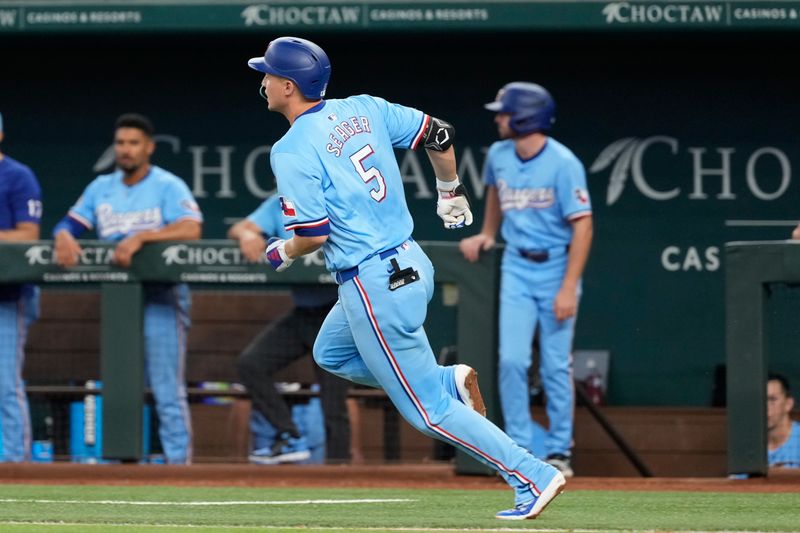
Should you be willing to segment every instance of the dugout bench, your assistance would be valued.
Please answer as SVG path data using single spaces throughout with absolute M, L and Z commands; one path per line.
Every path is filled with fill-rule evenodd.
M 195 285 L 216 285 L 252 289 L 299 284 L 333 283 L 330 274 L 311 255 L 297 262 L 285 272 L 275 274 L 268 265 L 248 262 L 241 254 L 236 242 L 224 240 L 148 244 L 136 254 L 130 268 L 122 269 L 111 263 L 114 245 L 98 241 L 81 241 L 83 252 L 78 265 L 65 270 L 54 263 L 51 241 L 0 244 L 0 283 L 26 283 L 68 285 L 99 284 L 101 296 L 100 358 L 103 402 L 103 457 L 125 461 L 140 460 L 143 425 L 142 408 L 145 398 L 143 319 L 143 283 L 183 282 Z M 499 290 L 499 254 L 495 252 L 484 254 L 479 262 L 472 264 L 464 260 L 455 243 L 422 243 L 422 247 L 435 265 L 438 291 L 444 284 L 457 301 L 457 345 L 459 361 L 470 365 L 480 373 L 488 417 L 499 422 L 499 407 L 496 390 L 497 305 Z M 456 456 L 456 468 L 459 473 L 487 474 L 490 470 L 459 450 Z

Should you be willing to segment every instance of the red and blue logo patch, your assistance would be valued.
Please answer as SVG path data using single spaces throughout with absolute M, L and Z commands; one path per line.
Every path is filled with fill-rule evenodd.
M 294 205 L 291 201 L 282 196 L 279 197 L 280 205 L 281 209 L 284 216 L 289 217 L 295 217 L 296 213 Z

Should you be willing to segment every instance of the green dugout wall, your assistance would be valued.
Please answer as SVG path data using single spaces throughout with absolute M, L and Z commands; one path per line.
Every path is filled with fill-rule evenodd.
M 52 241 L 0 244 L 0 283 L 29 282 L 44 285 L 99 285 L 101 293 L 101 369 L 103 385 L 103 451 L 105 457 L 124 460 L 140 460 L 143 425 L 142 410 L 144 395 L 143 285 L 149 282 L 184 282 L 201 285 L 262 290 L 277 286 L 303 284 L 334 283 L 324 266 L 311 261 L 297 261 L 293 268 L 277 274 L 266 265 L 251 263 L 244 259 L 235 242 L 210 240 L 197 242 L 177 242 L 148 245 L 137 253 L 129 269 L 116 268 L 111 262 L 114 245 L 93 241 L 83 241 L 83 252 L 78 265 L 69 269 L 62 269 L 53 262 Z M 499 421 L 500 413 L 493 385 L 496 381 L 495 365 L 487 355 L 497 343 L 496 325 L 498 278 L 497 253 L 486 254 L 478 263 L 464 265 L 456 246 L 451 243 L 423 243 L 422 247 L 435 265 L 438 289 L 449 293 L 450 303 L 456 310 L 454 343 L 458 350 L 459 360 L 474 367 L 486 382 L 485 402 L 489 419 Z M 461 473 L 487 473 L 488 469 L 459 450 L 457 454 L 457 467 Z M 431 329 L 432 323 L 428 320 L 426 328 Z
M 229 224 L 253 210 L 275 187 L 268 163 L 269 146 L 286 130 L 284 118 L 267 112 L 257 93 L 259 75 L 246 67 L 246 59 L 262 53 L 269 39 L 286 33 L 312 38 L 326 48 L 334 64 L 329 97 L 367 92 L 420 108 L 455 123 L 461 175 L 476 202 L 481 224 L 483 189 L 479 175 L 487 147 L 496 139 L 491 114 L 481 108 L 503 83 L 518 79 L 536 80 L 551 89 L 558 104 L 558 120 L 553 136 L 573 149 L 585 165 L 595 213 L 595 243 L 586 276 L 576 339 L 578 349 L 603 349 L 611 351 L 610 402 L 621 405 L 709 405 L 715 366 L 725 363 L 723 247 L 725 242 L 787 238 L 796 221 L 800 154 L 796 116 L 800 111 L 798 71 L 797 2 L 682 2 L 671 12 L 664 2 L 526 2 L 319 4 L 328 8 L 359 7 L 357 22 L 339 24 L 304 9 L 317 4 L 223 2 L 224 6 L 188 2 L 115 4 L 115 10 L 139 14 L 140 22 L 81 22 L 81 13 L 92 13 L 92 5 L 39 7 L 67 15 L 33 15 L 24 2 L 0 2 L 0 28 L 0 48 L 14 57 L 0 69 L 0 109 L 5 119 L 4 152 L 32 166 L 42 182 L 45 203 L 44 238 L 93 177 L 108 168 L 113 119 L 122 112 L 139 111 L 152 116 L 160 136 L 154 161 L 184 178 L 196 194 L 205 216 L 204 238 L 222 238 Z M 416 223 L 415 237 L 422 240 L 453 240 L 473 232 L 445 233 L 434 212 L 433 175 L 423 154 L 398 153 Z M 797 346 L 785 336 L 770 364 L 800 383 Z M 434 21 L 379 18 L 425 16 L 430 7 Z M 790 310 L 794 298 L 789 290 L 781 305 Z M 267 21 L 246 25 L 245 8 L 254 20 Z

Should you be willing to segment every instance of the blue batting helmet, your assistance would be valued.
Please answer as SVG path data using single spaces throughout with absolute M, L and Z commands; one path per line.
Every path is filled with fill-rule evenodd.
M 328 57 L 322 48 L 310 41 L 294 37 L 281 37 L 270 42 L 263 56 L 250 59 L 247 64 L 255 70 L 289 79 L 294 82 L 305 97 L 314 100 L 323 99 L 331 73 L 331 65 Z
M 509 126 L 516 134 L 521 135 L 537 132 L 545 132 L 550 130 L 555 121 L 555 103 L 552 97 L 546 89 L 537 84 L 526 82 L 511 82 L 502 87 L 498 93 L 495 101 L 484 105 L 486 109 L 499 113 L 506 113 L 510 114 Z

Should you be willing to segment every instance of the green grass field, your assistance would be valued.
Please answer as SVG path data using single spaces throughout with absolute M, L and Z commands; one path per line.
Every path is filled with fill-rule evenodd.
M 239 488 L 131 487 L 74 485 L 64 486 L 0 485 L 0 532 L 38 533 L 71 532 L 222 532 L 345 531 L 349 532 L 432 531 L 507 531 L 521 528 L 552 531 L 618 531 L 622 530 L 699 531 L 800 531 L 800 494 L 567 491 L 554 502 L 539 519 L 520 522 L 499 521 L 493 518 L 493 513 L 511 505 L 510 491 L 490 490 L 459 491 L 447 490 Z

